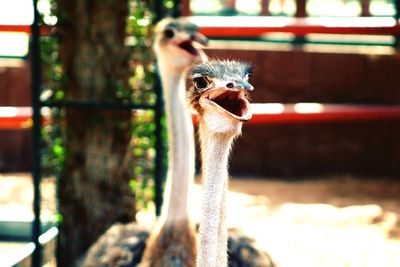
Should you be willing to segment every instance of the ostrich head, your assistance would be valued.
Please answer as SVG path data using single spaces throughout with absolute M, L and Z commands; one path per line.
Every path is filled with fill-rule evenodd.
M 198 32 L 198 27 L 182 18 L 179 19 L 167 18 L 158 23 L 155 29 L 155 39 L 153 47 L 157 55 L 159 63 L 168 65 L 168 67 L 179 69 L 185 68 L 195 63 L 202 62 L 202 57 L 206 57 L 201 50 L 197 49 L 194 45 L 195 42 L 204 46 L 207 45 L 208 40 L 205 36 Z
M 235 135 L 240 133 L 242 123 L 251 119 L 252 115 L 247 98 L 248 92 L 254 89 L 248 81 L 251 70 L 250 65 L 235 61 L 226 61 L 216 60 L 196 65 L 192 70 L 192 77 L 193 85 L 189 97 L 191 104 L 198 113 L 201 120 L 209 130 L 218 133 L 231 133 Z

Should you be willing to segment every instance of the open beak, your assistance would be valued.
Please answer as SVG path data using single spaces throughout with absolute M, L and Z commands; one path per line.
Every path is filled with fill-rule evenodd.
M 207 46 L 208 44 L 208 38 L 206 36 L 199 32 L 196 32 L 196 33 L 192 35 L 192 41 L 194 41 L 204 46 Z
M 197 32 L 197 33 L 191 35 L 190 39 L 180 42 L 177 46 L 182 49 L 184 50 L 193 56 L 196 57 L 200 56 L 198 49 L 197 49 L 193 46 L 193 42 L 196 42 L 204 46 L 206 46 L 208 43 L 208 38 L 202 34 Z
M 207 104 L 211 105 L 219 110 L 224 113 L 235 119 L 240 121 L 245 122 L 251 119 L 252 115 L 250 108 L 250 104 L 247 98 L 249 91 L 253 90 L 253 86 L 248 83 L 247 87 L 248 88 L 243 87 L 237 88 L 219 88 L 211 89 L 203 93 L 202 98 Z

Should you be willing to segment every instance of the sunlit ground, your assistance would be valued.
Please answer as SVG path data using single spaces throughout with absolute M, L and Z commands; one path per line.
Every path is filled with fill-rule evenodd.
M 231 190 L 237 192 L 231 194 L 228 198 L 228 209 L 229 223 L 234 227 L 238 227 L 258 241 L 261 248 L 265 248 L 280 267 L 292 267 L 296 266 L 319 267 L 337 266 L 365 267 L 374 266 L 391 267 L 400 266 L 400 223 L 399 219 L 400 209 L 399 203 L 400 185 L 387 181 L 357 180 L 350 177 L 326 177 L 322 180 L 312 181 L 288 182 L 277 180 L 244 179 L 231 180 Z
M 234 177 L 230 183 L 231 191 L 228 195 L 228 223 L 231 228 L 236 228 L 255 239 L 259 248 L 266 250 L 272 257 L 279 267 L 296 267 L 300 266 L 315 267 L 400 267 L 400 198 L 400 183 L 387 180 L 378 177 L 374 180 L 357 179 L 350 177 L 335 177 L 331 176 L 315 180 L 287 181 L 276 179 L 244 178 Z M 0 175 L 0 214 L 24 214 L 31 217 L 32 186 L 30 176 L 23 174 L 21 175 Z M 43 213 L 48 214 L 54 213 L 54 184 L 49 180 L 45 180 L 42 186 L 43 194 Z M 198 183 L 193 190 L 192 216 L 197 223 L 200 215 L 201 187 Z M 139 213 L 138 218 L 143 221 L 154 217 L 152 211 Z

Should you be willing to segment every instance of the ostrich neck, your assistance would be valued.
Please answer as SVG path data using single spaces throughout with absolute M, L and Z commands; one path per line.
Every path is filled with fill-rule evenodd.
M 166 202 L 164 206 L 163 215 L 166 222 L 173 222 L 182 219 L 188 218 L 188 198 L 190 186 L 194 177 L 194 147 L 193 126 L 189 112 L 186 106 L 185 79 L 185 70 L 164 69 L 160 66 L 161 77 L 165 101 L 168 132 L 169 166 L 166 188 L 164 198 Z
M 205 123 L 200 120 L 200 134 L 203 163 L 202 161 L 203 175 L 203 196 L 202 219 L 200 225 L 200 240 L 197 264 L 198 267 L 209 266 L 214 266 L 223 267 L 227 266 L 227 230 L 225 214 L 226 197 L 228 178 L 228 158 L 234 135 L 230 134 L 212 132 L 207 129 Z

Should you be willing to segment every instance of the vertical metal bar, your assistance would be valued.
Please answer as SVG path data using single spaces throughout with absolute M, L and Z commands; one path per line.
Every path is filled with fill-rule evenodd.
M 296 0 L 296 10 L 295 17 L 298 18 L 302 18 L 307 17 L 306 6 L 306 0 Z M 293 42 L 295 46 L 299 46 L 301 47 L 305 42 L 305 36 L 296 36 Z
M 173 0 L 174 5 L 173 6 L 173 11 L 172 16 L 175 18 L 180 17 L 182 13 L 182 5 L 181 0 Z
M 39 237 L 41 233 L 40 208 L 41 198 L 40 190 L 41 170 L 40 141 L 41 137 L 40 110 L 41 106 L 40 99 L 41 75 L 40 52 L 40 41 L 39 16 L 37 9 L 37 0 L 33 0 L 34 16 L 34 20 L 31 26 L 31 63 L 32 85 L 32 100 L 33 116 L 32 139 L 32 151 L 33 155 L 32 170 L 32 176 L 34 188 L 34 199 L 33 203 L 34 219 L 32 226 L 32 240 L 35 244 L 35 248 L 31 265 L 33 267 L 37 267 L 42 266 L 42 248 L 39 242 Z
M 399 23 L 400 15 L 400 0 L 394 0 L 395 12 L 395 16 L 396 23 Z M 399 32 L 395 37 L 395 45 L 394 43 L 395 48 L 400 49 L 400 39 Z
M 161 209 L 163 201 L 163 186 L 165 173 L 164 168 L 164 164 L 165 152 L 163 142 L 163 130 L 162 119 L 164 112 L 163 97 L 160 78 L 157 74 L 154 86 L 154 90 L 157 96 L 154 119 L 155 121 L 155 139 L 156 137 L 155 144 L 156 155 L 155 162 L 155 171 L 154 175 L 155 185 L 154 191 L 155 199 L 156 216 L 159 216 L 161 213 Z M 155 22 L 160 21 L 163 17 L 164 10 L 163 1 L 155 1 L 154 11 L 155 13 Z
M 190 0 L 181 0 L 181 13 L 182 11 L 181 15 L 184 16 L 189 16 L 191 15 L 190 4 Z
M 154 6 L 153 6 L 155 17 L 154 23 L 156 23 L 162 19 L 164 15 L 164 6 L 163 1 L 162 1 L 159 0 L 154 2 Z
M 162 91 L 160 79 L 159 79 L 158 74 L 156 80 L 154 87 L 155 91 L 157 95 L 156 107 L 155 112 L 155 127 L 156 125 L 155 134 L 156 139 L 155 146 L 156 151 L 155 166 L 155 198 L 156 216 L 160 216 L 163 202 L 163 187 L 165 174 L 164 161 L 165 155 L 165 151 L 163 141 L 163 130 L 162 119 L 164 112 L 163 96 Z
M 266 16 L 270 15 L 269 14 L 269 0 L 262 0 L 261 2 L 261 6 L 262 12 L 261 10 L 261 15 Z
M 306 0 L 296 0 L 296 12 L 295 16 L 299 18 L 300 17 L 305 17 L 307 16 L 306 7 Z
M 361 0 L 361 16 L 366 17 L 370 16 L 371 15 L 369 10 L 370 4 L 370 0 Z

